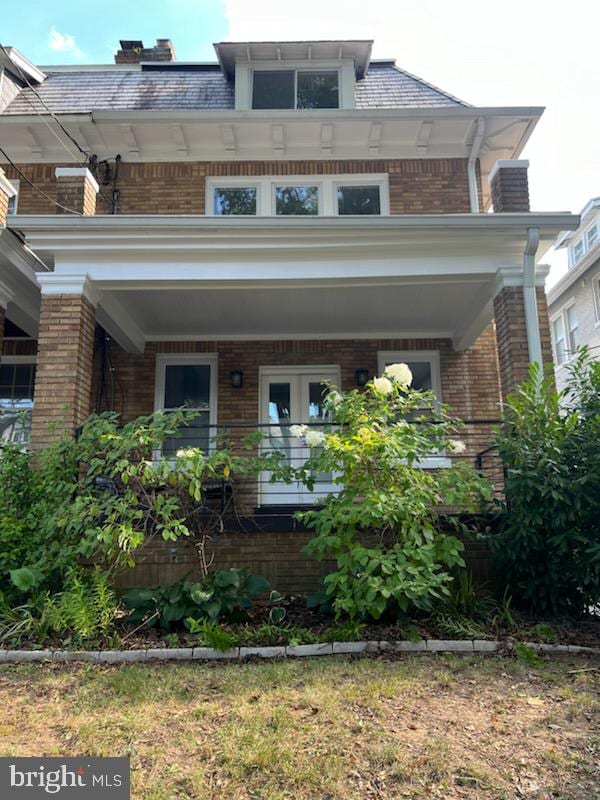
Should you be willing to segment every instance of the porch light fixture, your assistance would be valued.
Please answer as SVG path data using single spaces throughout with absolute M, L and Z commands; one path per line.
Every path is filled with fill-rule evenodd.
M 362 387 L 366 386 L 366 385 L 369 380 L 369 370 L 364 368 L 360 368 L 356 370 L 356 382 L 357 386 Z
M 238 388 L 238 389 L 243 387 L 243 379 L 244 373 L 240 370 L 233 370 L 230 374 L 232 388 Z

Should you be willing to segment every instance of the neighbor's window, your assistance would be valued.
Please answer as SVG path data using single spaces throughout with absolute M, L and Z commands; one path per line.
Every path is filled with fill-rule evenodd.
M 562 314 L 553 321 L 552 326 L 556 361 L 559 366 L 565 362 L 566 358 L 566 354 L 565 331 L 563 318 Z
M 598 228 L 596 223 L 587 231 L 586 235 L 587 247 L 590 248 L 597 242 L 598 238 Z
M 318 186 L 277 186 L 275 189 L 275 205 L 276 215 L 319 215 L 319 191 Z
M 579 336 L 577 318 L 574 304 L 566 309 L 566 318 L 569 343 L 569 357 L 574 355 L 579 345 Z
M 215 215 L 256 215 L 257 211 L 257 187 L 218 187 L 214 189 L 214 205 L 213 207 Z
M 253 75 L 252 109 L 330 109 L 339 107 L 339 79 L 337 71 L 268 70 L 254 70 Z
M 208 452 L 211 438 L 210 426 L 214 417 L 214 403 L 215 363 L 206 359 L 185 360 L 180 357 L 172 360 L 167 358 L 158 362 L 157 377 L 158 382 L 157 397 L 157 408 L 165 411 L 181 409 L 196 411 L 198 416 L 189 424 L 180 427 L 179 436 L 164 441 L 163 455 L 171 456 L 181 449 L 196 447 Z
M 30 413 L 33 406 L 35 375 L 35 363 L 6 363 L 6 358 L 0 366 L 0 441 L 9 441 L 25 446 L 29 443 L 31 426 L 31 417 Z
M 573 248 L 573 262 L 576 263 L 582 257 L 584 249 L 584 244 L 583 239 L 575 244 Z
M 8 204 L 7 214 L 9 215 L 17 213 L 18 207 L 18 202 L 20 187 L 20 180 L 14 179 L 9 180 L 16 191 L 18 193 L 9 199 Z
M 377 185 L 359 185 L 357 186 L 347 185 L 337 187 L 337 209 L 339 215 L 380 215 L 381 211 L 380 196 L 380 187 Z

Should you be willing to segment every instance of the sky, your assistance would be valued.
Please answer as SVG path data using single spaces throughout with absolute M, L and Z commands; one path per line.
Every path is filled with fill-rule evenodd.
M 111 63 L 120 39 L 140 39 L 150 46 L 156 38 L 172 38 L 179 60 L 215 60 L 212 42 L 227 40 L 345 39 L 350 38 L 374 39 L 373 57 L 394 57 L 399 65 L 472 104 L 486 106 L 546 106 L 546 111 L 521 157 L 531 160 L 529 174 L 531 206 L 534 211 L 580 211 L 589 199 L 600 194 L 600 3 L 594 0 L 503 0 L 499 3 L 465 0 L 377 0 L 373 3 L 358 0 L 145 0 L 136 3 L 129 0 L 22 0 L 3 9 L 0 25 L 0 43 L 14 46 L 36 64 Z M 564 252 L 548 254 L 545 260 L 553 265 L 550 283 L 554 283 L 566 268 Z

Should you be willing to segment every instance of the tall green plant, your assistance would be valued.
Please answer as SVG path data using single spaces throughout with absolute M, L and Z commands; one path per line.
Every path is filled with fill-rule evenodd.
M 500 572 L 514 597 L 539 612 L 580 614 L 600 601 L 600 363 L 591 359 L 588 351 L 582 350 L 571 368 L 567 388 L 560 393 L 555 390 L 553 374 L 543 376 L 538 365 L 531 366 L 529 379 L 508 398 L 503 427 L 496 438 L 506 473 L 506 504 L 502 509 L 500 533 L 491 539 Z
M 337 568 L 325 578 L 325 588 L 337 614 L 345 613 L 354 618 L 379 617 L 390 612 L 400 616 L 415 608 L 429 609 L 435 600 L 448 595 L 452 567 L 463 565 L 463 545 L 458 539 L 443 532 L 438 508 L 443 505 L 472 509 L 487 492 L 486 484 L 466 462 L 438 470 L 424 470 L 421 463 L 434 453 L 464 451 L 464 444 L 454 438 L 460 426 L 437 401 L 433 393 L 411 389 L 412 376 L 407 365 L 398 364 L 387 367 L 384 375 L 370 382 L 363 391 L 330 392 L 325 403 L 336 424 L 328 432 L 298 431 L 312 448 L 312 457 L 295 476 L 311 489 L 318 474 L 331 473 L 338 490 L 325 498 L 322 506 L 300 514 L 302 520 L 316 531 L 306 550 L 320 559 L 333 558 Z

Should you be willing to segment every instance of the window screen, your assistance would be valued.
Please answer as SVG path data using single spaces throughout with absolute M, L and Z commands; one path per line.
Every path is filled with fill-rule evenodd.
M 338 186 L 337 193 L 338 213 L 341 215 L 378 215 L 381 213 L 380 206 L 380 192 L 378 186 Z
M 183 408 L 199 412 L 193 421 L 180 427 L 178 436 L 164 441 L 163 454 L 167 456 L 173 456 L 179 449 L 192 448 L 200 448 L 207 453 L 211 436 L 209 425 L 210 421 L 210 404 L 211 366 L 207 364 L 174 364 L 165 366 L 164 410 Z
M 329 72 L 299 71 L 297 75 L 297 109 L 327 109 L 339 107 L 338 73 L 334 71 Z
M 256 187 L 241 187 L 237 188 L 215 188 L 214 193 L 214 205 L 213 207 L 215 215 L 256 215 L 257 211 L 257 191 Z
M 253 72 L 253 90 L 252 109 L 293 109 L 295 105 L 295 74 L 293 70 L 265 70 Z

